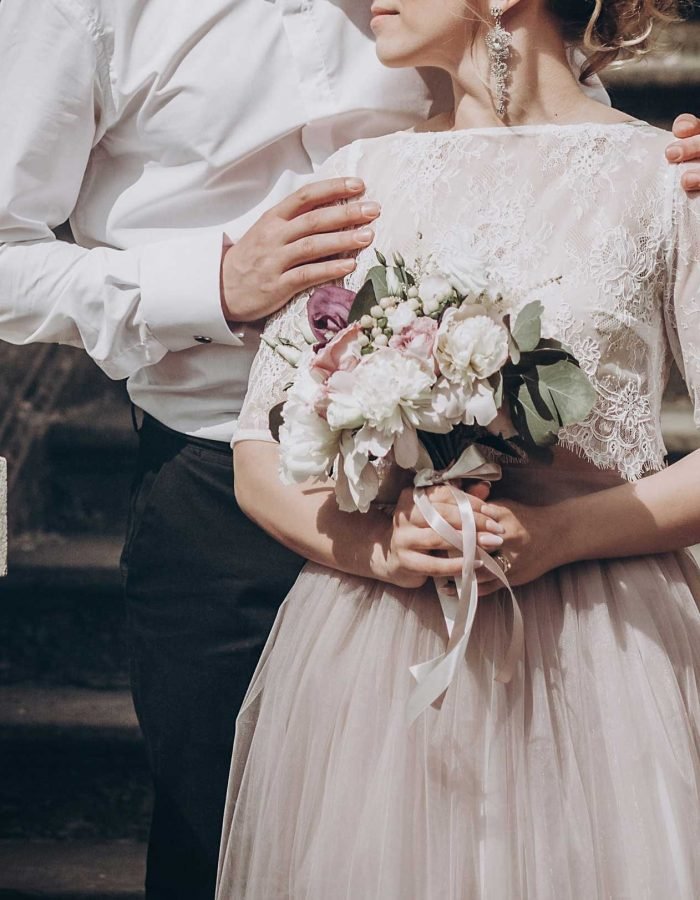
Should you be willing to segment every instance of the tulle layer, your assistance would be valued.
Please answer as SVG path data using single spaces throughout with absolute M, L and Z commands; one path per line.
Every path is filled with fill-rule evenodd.
M 439 710 L 431 708 L 409 729 L 404 713 L 413 683 L 408 666 L 437 655 L 445 646 L 444 626 L 432 587 L 409 592 L 308 565 L 285 602 L 239 718 L 221 855 L 219 900 L 619 900 L 696 900 L 700 895 L 700 650 L 700 574 L 686 553 L 566 566 L 518 590 L 525 620 L 525 655 L 511 684 L 493 681 L 508 639 L 507 606 L 498 596 L 482 601 L 466 659 Z

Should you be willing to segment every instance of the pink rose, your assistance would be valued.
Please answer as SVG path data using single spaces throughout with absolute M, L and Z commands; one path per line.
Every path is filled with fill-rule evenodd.
M 343 330 L 348 324 L 348 316 L 356 295 L 353 291 L 332 284 L 328 284 L 316 288 L 312 293 L 307 304 L 307 315 L 312 332 L 322 346 L 328 343 L 329 337 Z
M 437 321 L 428 317 L 419 317 L 392 337 L 389 342 L 389 347 L 428 361 L 433 365 L 433 353 L 438 327 Z
M 341 331 L 315 354 L 312 364 L 313 368 L 322 372 L 326 379 L 338 371 L 350 371 L 356 367 L 361 358 L 361 347 L 358 339 L 362 330 L 359 322 L 355 322 Z

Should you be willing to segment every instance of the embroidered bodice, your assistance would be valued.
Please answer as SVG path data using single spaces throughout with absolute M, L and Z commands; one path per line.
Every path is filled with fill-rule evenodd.
M 356 271 L 344 281 L 347 287 L 358 290 L 375 261 L 374 247 L 388 256 L 399 250 L 411 268 L 439 267 L 441 257 L 478 256 L 485 260 L 491 275 L 503 284 L 511 312 L 535 298 L 544 303 L 544 333 L 570 346 L 599 396 L 587 421 L 561 430 L 560 442 L 600 468 L 613 468 L 629 481 L 663 466 L 665 453 L 660 426 L 661 400 L 674 355 L 684 375 L 700 422 L 700 196 L 690 200 L 680 188 L 680 169 L 667 164 L 663 154 L 670 135 L 643 122 L 606 125 L 530 126 L 433 133 L 402 132 L 375 139 L 358 141 L 331 157 L 320 176 L 359 174 L 367 184 L 367 196 L 383 204 L 373 247 L 358 254 Z M 281 399 L 292 370 L 263 343 L 252 370 L 249 391 L 234 440 L 268 439 L 267 411 Z M 267 323 L 266 332 L 295 339 L 296 317 L 303 313 L 307 295 L 301 295 Z

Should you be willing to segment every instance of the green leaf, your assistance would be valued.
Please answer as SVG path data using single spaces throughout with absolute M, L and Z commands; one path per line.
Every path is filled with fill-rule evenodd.
M 353 302 L 349 313 L 348 320 L 349 324 L 360 320 L 364 314 L 368 314 L 377 301 L 372 281 L 368 280 L 359 290 Z
M 546 366 L 537 366 L 540 390 L 543 396 L 548 393 L 555 407 L 562 425 L 572 424 L 583 421 L 594 406 L 596 399 L 596 393 L 588 378 L 579 366 L 569 361 L 561 361 L 552 365 Z
M 280 428 L 283 423 L 283 415 L 284 401 L 279 403 L 270 410 L 269 415 L 269 429 L 275 441 L 279 443 L 279 436 Z
M 368 279 L 370 279 L 373 286 L 376 299 L 379 300 L 389 295 L 387 287 L 387 271 L 385 266 L 377 266 L 370 269 L 368 273 Z
M 490 384 L 494 391 L 494 401 L 495 405 L 499 410 L 503 402 L 504 380 L 501 371 L 497 371 L 489 380 Z
M 520 361 L 520 351 L 518 346 L 511 334 L 509 333 L 508 337 L 509 347 L 509 354 L 511 362 L 516 367 Z
M 541 406 L 535 392 L 531 393 L 530 385 L 526 383 L 519 388 L 516 406 L 519 407 L 519 412 L 521 423 L 515 423 L 520 430 L 520 424 L 524 425 L 524 431 L 536 446 L 549 446 L 556 443 L 559 426 L 559 422 L 551 418 L 547 421 L 541 414 Z
M 512 328 L 512 336 L 520 351 L 524 352 L 533 351 L 541 340 L 541 322 L 543 307 L 541 301 L 532 301 L 521 309 Z

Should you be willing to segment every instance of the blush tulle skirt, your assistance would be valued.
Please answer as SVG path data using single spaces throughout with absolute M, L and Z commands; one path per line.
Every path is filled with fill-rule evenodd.
M 409 592 L 308 564 L 285 601 L 238 718 L 220 861 L 218 900 L 601 900 L 699 900 L 700 892 L 700 574 L 689 553 L 676 553 L 622 560 L 585 562 L 563 567 L 517 590 L 525 621 L 525 654 L 509 685 L 493 680 L 509 638 L 508 607 L 499 594 L 481 601 L 467 655 L 439 710 L 431 707 L 409 728 L 405 707 L 413 682 L 408 668 L 443 651 L 447 635 L 432 586 Z

